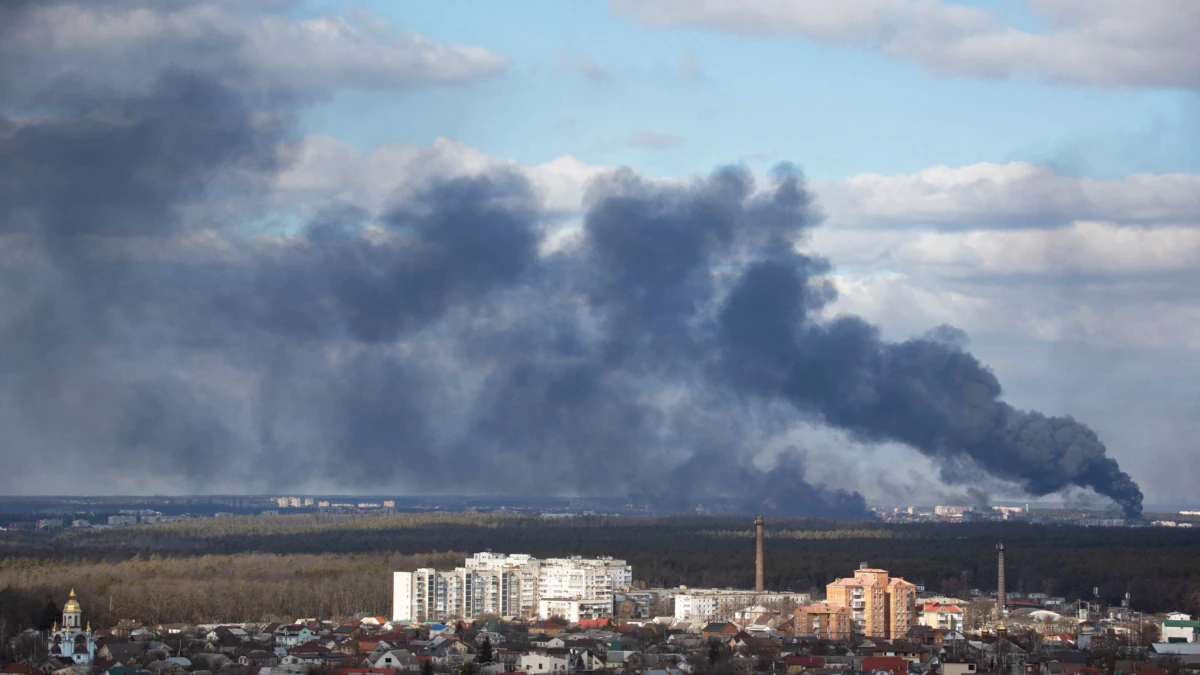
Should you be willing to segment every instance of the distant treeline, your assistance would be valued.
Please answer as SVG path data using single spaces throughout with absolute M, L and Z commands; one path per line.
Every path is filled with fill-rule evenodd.
M 149 622 L 204 621 L 345 615 L 360 610 L 387 614 L 390 603 L 390 571 L 421 566 L 452 567 L 474 551 L 527 552 L 539 556 L 610 555 L 630 561 L 637 584 L 647 586 L 750 587 L 754 580 L 752 525 L 750 519 L 702 517 L 634 518 L 588 517 L 552 520 L 492 514 L 455 513 L 382 516 L 265 516 L 224 518 L 103 530 L 69 530 L 50 535 L 11 532 L 0 534 L 0 633 L 51 619 L 47 599 L 61 604 L 70 585 L 79 590 L 87 612 L 100 626 L 130 616 Z M 1114 604 L 1130 592 L 1133 608 L 1148 611 L 1182 610 L 1200 614 L 1200 531 L 1165 528 L 1082 528 L 1015 523 L 910 525 L 803 519 L 776 519 L 767 523 L 766 583 L 771 589 L 814 590 L 866 563 L 949 594 L 996 587 L 996 541 L 1005 540 L 1009 589 L 1088 599 L 1099 586 L 1102 600 Z

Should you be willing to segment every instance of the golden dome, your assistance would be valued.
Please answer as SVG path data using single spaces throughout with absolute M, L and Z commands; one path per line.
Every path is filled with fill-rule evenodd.
M 69 599 L 64 607 L 64 613 L 80 613 L 81 609 L 79 604 L 76 599 L 76 594 L 73 587 L 70 592 Z

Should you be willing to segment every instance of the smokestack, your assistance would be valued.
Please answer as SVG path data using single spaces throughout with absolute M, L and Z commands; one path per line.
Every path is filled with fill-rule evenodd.
M 764 549 L 763 532 L 764 520 L 762 515 L 758 515 L 755 519 L 756 553 L 756 583 L 755 587 L 756 591 L 761 592 L 764 590 Z
M 997 623 L 998 629 L 1001 633 L 1005 632 L 1004 618 L 1005 614 L 1005 576 L 1004 545 L 1002 540 L 997 544 L 998 558 L 998 582 L 997 605 Z

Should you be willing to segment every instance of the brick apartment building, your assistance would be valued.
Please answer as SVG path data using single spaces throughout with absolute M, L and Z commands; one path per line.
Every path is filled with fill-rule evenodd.
M 917 625 L 916 586 L 900 578 L 891 578 L 886 570 L 869 568 L 865 563 L 849 578 L 838 579 L 827 586 L 826 604 L 847 608 L 849 615 L 850 627 L 854 634 L 872 637 L 895 639 L 903 637 L 911 627 Z
M 847 607 L 826 602 L 819 602 L 803 606 L 796 609 L 793 615 L 793 629 L 797 635 L 807 636 L 836 641 L 848 640 L 852 637 L 850 613 Z

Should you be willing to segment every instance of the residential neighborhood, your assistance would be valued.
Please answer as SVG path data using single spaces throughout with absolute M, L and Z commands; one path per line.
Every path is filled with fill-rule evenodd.
M 657 616 L 631 616 L 653 609 L 669 609 L 684 588 L 613 592 L 606 616 L 593 618 L 525 617 L 487 613 L 471 617 L 399 620 L 367 614 L 333 618 L 297 618 L 291 621 L 208 624 L 143 624 L 132 616 L 112 626 L 94 628 L 85 618 L 89 600 L 70 593 L 52 630 L 20 632 L 7 646 L 13 660 L 0 668 L 0 675 L 398 675 L 405 673 L 464 675 L 607 673 L 658 675 L 786 673 L 820 675 L 974 675 L 978 673 L 1041 675 L 1173 675 L 1200 670 L 1200 623 L 1184 612 L 1145 617 L 1121 608 L 1086 608 L 1073 614 L 1046 610 L 1041 594 L 1008 593 L 1002 609 L 993 596 L 976 591 L 961 599 L 920 594 L 906 582 L 865 564 L 853 576 L 830 583 L 826 599 L 795 607 L 754 605 L 708 620 L 680 620 L 672 610 Z M 641 603 L 616 613 L 614 603 Z M 598 567 L 626 569 L 621 563 L 606 561 Z M 866 602 L 868 596 L 883 603 L 877 611 Z

